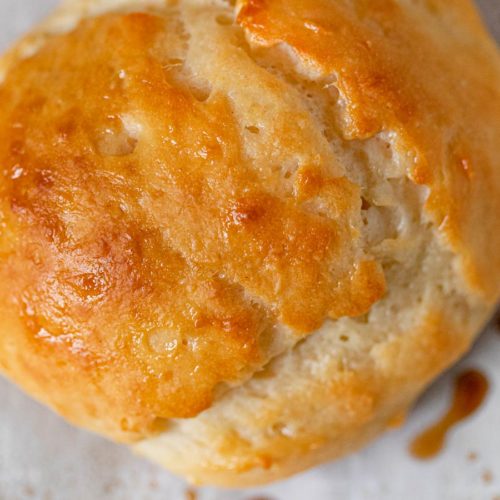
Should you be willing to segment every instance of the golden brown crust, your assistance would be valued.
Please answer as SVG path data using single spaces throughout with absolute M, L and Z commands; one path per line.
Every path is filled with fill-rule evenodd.
M 123 440 L 140 439 L 161 430 L 169 417 L 167 430 L 139 444 L 140 452 L 199 482 L 240 485 L 268 482 L 349 452 L 369 440 L 401 415 L 426 384 L 467 349 L 499 295 L 500 173 L 495 164 L 500 132 L 500 67 L 497 54 L 469 1 L 357 0 L 247 0 L 238 5 L 220 0 L 182 0 L 173 7 L 137 0 L 73 0 L 65 12 L 84 20 L 68 33 L 33 37 L 11 53 L 7 75 L 0 89 L 0 161 L 4 167 L 0 183 L 0 368 L 28 391 L 76 423 Z M 422 185 L 429 189 L 424 209 Z M 62 31 L 59 17 L 53 31 Z
M 315 364 L 314 375 L 303 369 L 298 369 L 296 374 L 302 383 L 274 393 L 271 400 L 263 400 L 258 397 L 259 389 L 266 392 L 258 382 L 251 387 L 246 387 L 243 394 L 252 410 L 250 418 L 239 408 L 241 397 L 227 398 L 197 419 L 158 437 L 138 444 L 136 450 L 195 483 L 234 487 L 253 486 L 281 479 L 329 460 L 338 458 L 359 448 L 379 434 L 389 429 L 408 411 L 413 401 L 426 385 L 446 367 L 455 361 L 469 346 L 472 339 L 471 333 L 457 326 L 455 321 L 448 321 L 441 312 L 430 310 L 418 325 L 413 326 L 401 335 L 380 343 L 374 348 L 369 360 L 356 370 L 339 368 L 339 359 L 334 355 Z M 303 358 L 315 363 L 306 353 L 308 340 L 292 352 L 278 369 L 286 372 L 288 363 L 297 366 Z M 283 381 L 273 384 L 281 389 L 285 387 Z
M 359 189 L 343 177 L 331 177 L 322 159 L 302 167 L 296 183 L 285 189 L 271 161 L 249 161 L 242 153 L 242 140 L 225 95 L 199 96 L 200 90 L 182 84 L 175 72 L 180 63 L 168 53 L 173 19 L 151 14 L 109 14 L 82 22 L 72 33 L 50 38 L 36 54 L 12 67 L 0 90 L 0 159 L 5 168 L 1 188 L 3 211 L 2 300 L 24 323 L 23 332 L 7 332 L 14 344 L 24 337 L 21 358 L 30 363 L 39 388 L 53 404 L 70 399 L 65 390 L 92 399 L 83 414 L 81 401 L 76 412 L 65 402 L 64 413 L 76 421 L 86 421 L 88 411 L 97 419 L 111 419 L 109 433 L 140 435 L 153 430 L 157 418 L 193 416 L 210 405 L 215 386 L 222 381 L 236 381 L 267 361 L 264 343 L 278 321 L 300 334 L 318 329 L 326 316 L 362 315 L 385 292 L 380 267 L 365 257 L 359 238 Z M 58 378 L 66 381 L 53 397 Z M 314 201 L 324 207 L 321 214 L 314 209 Z M 83 388 L 97 386 L 95 394 Z
M 433 221 L 460 255 L 470 284 L 493 303 L 500 292 L 500 233 L 497 219 L 500 212 L 500 173 L 496 151 L 500 127 L 500 67 L 496 50 L 485 34 L 475 10 L 468 1 L 454 2 L 433 1 L 424 3 L 387 0 L 354 1 L 246 0 L 239 13 L 238 22 L 257 46 L 270 47 L 285 43 L 320 80 L 335 75 L 335 83 L 345 103 L 341 131 L 348 139 L 362 139 L 388 129 L 398 134 L 401 150 L 414 157 L 415 165 L 408 174 L 417 182 L 432 188 L 427 207 Z M 450 24 L 459 20 L 458 28 Z

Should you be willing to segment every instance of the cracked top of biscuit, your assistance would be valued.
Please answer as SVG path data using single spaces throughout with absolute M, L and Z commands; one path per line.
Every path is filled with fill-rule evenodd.
M 173 7 L 121 11 L 89 17 L 68 32 L 48 36 L 35 53 L 12 64 L 0 88 L 0 307 L 1 315 L 0 366 L 16 380 L 73 421 L 121 439 L 139 439 L 161 428 L 165 419 L 191 417 L 210 406 L 217 391 L 243 382 L 273 358 L 331 319 L 362 316 L 382 297 L 386 286 L 381 264 L 372 254 L 363 218 L 364 186 L 332 142 L 329 133 L 341 138 L 345 149 L 384 132 L 392 135 L 395 154 L 410 157 L 402 174 L 430 187 L 427 215 L 462 258 L 469 285 L 491 299 L 499 291 L 498 233 L 486 243 L 476 222 L 499 212 L 499 201 L 487 193 L 500 192 L 499 177 L 492 164 L 493 141 L 499 138 L 498 88 L 487 79 L 499 76 L 486 64 L 480 74 L 447 60 L 448 48 L 433 34 L 412 28 L 407 9 L 393 1 L 361 2 L 250 0 L 237 7 L 209 2 L 183 2 Z M 310 106 L 306 83 L 330 95 L 330 99 Z M 288 67 L 287 77 L 264 62 L 269 54 L 277 54 L 275 64 Z M 331 114 L 332 131 L 328 132 L 319 116 Z M 452 85 L 461 68 L 467 76 Z

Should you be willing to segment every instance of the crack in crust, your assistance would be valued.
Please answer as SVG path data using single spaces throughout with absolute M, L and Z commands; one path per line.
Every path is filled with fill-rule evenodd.
M 499 243 L 497 225 L 491 213 L 500 213 L 500 202 L 497 194 L 500 188 L 496 151 L 500 126 L 500 90 L 496 83 L 500 77 L 500 69 L 496 48 L 485 35 L 476 11 L 467 0 L 451 7 L 441 0 L 426 5 L 386 0 L 334 2 L 323 0 L 311 3 L 298 0 L 247 0 L 242 2 L 237 19 L 254 47 L 267 49 L 283 45 L 291 51 L 305 74 L 314 82 L 335 77 L 331 85 L 338 89 L 342 103 L 340 132 L 349 140 L 362 140 L 384 131 L 394 133 L 394 149 L 399 156 L 411 159 L 407 174 L 416 184 L 430 187 L 430 195 L 425 208 L 433 224 L 440 229 L 444 241 L 458 254 L 467 286 L 493 305 L 500 292 L 500 256 L 497 250 Z M 467 31 L 458 28 L 447 20 L 455 17 Z M 460 50 L 460 58 L 449 57 L 455 50 Z M 489 229 L 485 231 L 482 221 L 491 221 Z M 485 241 L 486 232 L 493 236 Z M 450 84 L 454 84 L 453 92 L 449 91 Z M 428 76 L 422 77 L 423 67 Z
M 292 332 L 280 350 L 318 328 L 326 319 L 365 314 L 384 292 L 384 279 L 380 267 L 365 254 L 361 236 L 360 189 L 345 177 L 338 165 L 334 176 L 330 165 L 337 163 L 320 133 L 314 140 L 314 125 L 307 111 L 294 109 L 294 99 L 283 105 L 275 119 L 283 128 L 266 139 L 265 127 L 249 132 L 269 142 L 249 158 L 248 134 L 227 95 L 196 78 L 184 62 L 189 41 L 174 11 L 161 15 L 149 13 L 108 14 L 85 20 L 73 32 L 48 38 L 36 54 L 12 66 L 0 90 L 0 158 L 4 168 L 0 196 L 3 229 L 0 238 L 0 270 L 3 337 L 0 352 L 2 367 L 17 381 L 72 420 L 121 439 L 138 438 L 155 431 L 163 418 L 194 416 L 211 404 L 214 388 L 222 382 L 239 383 L 268 361 L 285 325 Z M 289 184 L 282 182 L 282 158 L 296 162 L 296 174 Z M 269 95 L 286 89 L 281 81 L 268 75 Z

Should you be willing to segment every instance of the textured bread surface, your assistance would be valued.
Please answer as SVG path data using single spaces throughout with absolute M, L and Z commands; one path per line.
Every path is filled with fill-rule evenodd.
M 427 384 L 468 349 L 500 295 L 500 170 L 496 153 L 500 140 L 500 60 L 470 1 L 350 0 L 201 0 L 159 1 L 68 0 L 50 19 L 6 54 L 0 66 L 0 367 L 8 377 L 76 424 L 134 445 L 135 450 L 196 482 L 240 486 L 275 480 L 354 450 L 399 420 Z

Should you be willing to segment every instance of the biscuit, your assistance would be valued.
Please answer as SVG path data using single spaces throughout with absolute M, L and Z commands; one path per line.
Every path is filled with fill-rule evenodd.
M 500 138 L 500 58 L 470 1 L 352 0 L 193 0 L 167 1 L 70 0 L 4 56 L 0 66 L 0 225 L 0 369 L 12 380 L 73 423 L 115 439 L 197 483 L 244 486 L 274 481 L 357 449 L 390 426 L 436 376 L 468 350 L 500 296 L 500 172 L 496 153 Z

